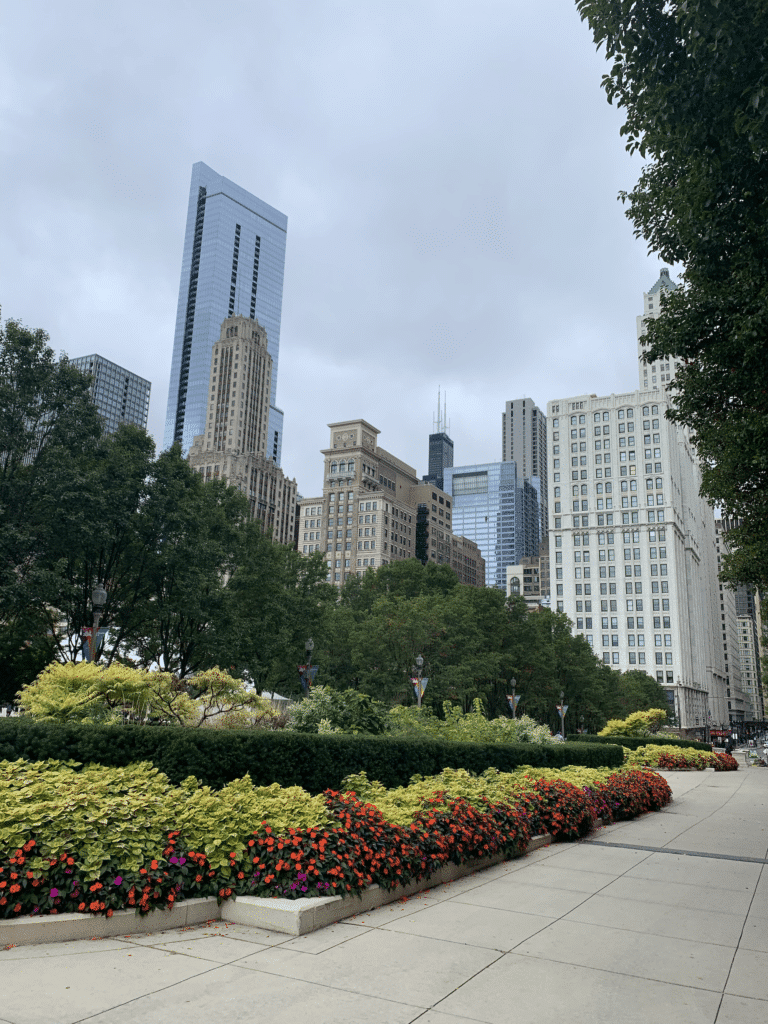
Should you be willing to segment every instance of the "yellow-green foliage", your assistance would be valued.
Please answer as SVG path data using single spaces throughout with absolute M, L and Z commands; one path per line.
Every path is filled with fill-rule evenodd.
M 161 856 L 166 831 L 178 828 L 192 848 L 206 853 L 213 867 L 226 871 L 227 853 L 241 850 L 250 833 L 266 820 L 278 835 L 289 828 L 324 827 L 332 823 L 322 796 L 312 797 L 299 787 L 254 787 L 247 776 L 214 793 L 191 777 L 175 788 L 165 775 L 146 762 L 119 769 L 90 764 L 77 772 L 77 762 L 26 762 L 0 762 L 0 855 L 16 850 L 33 834 L 43 856 L 75 849 L 86 874 L 97 876 L 103 863 L 111 860 L 127 870 L 136 870 L 149 858 Z M 37 858 L 32 867 L 42 867 L 43 859 Z
M 115 663 L 108 668 L 87 662 L 61 664 L 56 662 L 46 667 L 33 682 L 23 687 L 19 699 L 20 706 L 33 718 L 63 721 L 94 721 L 103 722 L 120 717 L 117 708 L 125 705 L 135 710 L 136 716 L 144 716 L 150 689 L 150 674 Z M 171 678 L 167 673 L 154 673 L 156 686 L 170 686 Z
M 143 723 L 149 718 L 183 726 L 216 725 L 232 728 L 250 727 L 278 714 L 266 700 L 218 667 L 197 674 L 191 681 L 191 693 L 169 673 L 138 670 L 116 663 L 108 667 L 86 662 L 70 663 L 52 663 L 32 682 L 22 689 L 18 703 L 33 718 L 43 720 L 119 723 L 126 714 L 132 722 Z
M 487 720 L 481 698 L 473 700 L 473 710 L 467 713 L 459 706 L 447 701 L 443 703 L 444 719 L 438 718 L 428 706 L 418 707 L 414 705 L 407 706 L 397 705 L 389 711 L 390 729 L 395 734 L 422 736 L 426 734 L 446 740 L 487 743 L 548 743 L 553 741 L 548 727 L 540 725 L 527 716 L 522 715 L 514 719 L 503 717 Z
M 646 736 L 657 731 L 667 719 L 667 711 L 663 709 L 651 709 L 651 710 L 635 712 L 623 720 L 609 720 L 606 726 L 597 734 L 601 736 Z
M 625 747 L 625 765 L 629 767 L 636 767 L 644 765 L 655 767 L 663 755 L 671 756 L 679 762 L 683 761 L 692 768 L 708 767 L 716 762 L 716 755 L 710 752 L 671 745 L 650 744 L 631 750 Z
M 504 773 L 490 767 L 480 776 L 472 776 L 466 770 L 446 768 L 440 774 L 429 777 L 413 776 L 408 786 L 387 790 L 380 782 L 369 780 L 365 772 L 349 776 L 343 780 L 341 788 L 345 791 L 353 790 L 360 799 L 377 807 L 388 821 L 404 826 L 409 825 L 427 800 L 437 791 L 443 791 L 454 798 L 462 798 L 475 807 L 481 807 L 483 796 L 492 802 L 511 802 L 516 793 L 528 789 L 540 778 L 566 780 L 582 788 L 603 782 L 617 770 L 608 768 L 594 769 L 579 766 L 569 767 L 563 770 L 522 766 L 513 773 Z

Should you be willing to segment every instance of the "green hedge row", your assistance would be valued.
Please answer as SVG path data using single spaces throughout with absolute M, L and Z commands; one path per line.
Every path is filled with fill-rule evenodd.
M 571 741 L 596 744 L 618 744 L 633 750 L 646 745 L 668 745 L 707 751 L 711 752 L 712 748 L 711 744 L 698 741 L 657 735 L 645 737 L 627 736 L 613 736 L 607 737 L 585 734 L 568 734 L 567 741 Z
M 254 785 L 301 786 L 312 794 L 339 787 L 345 776 L 363 771 L 389 788 L 407 784 L 413 774 L 435 775 L 447 767 L 463 768 L 478 775 L 491 766 L 509 772 L 522 765 L 558 768 L 573 764 L 594 767 L 619 767 L 624 757 L 620 745 L 570 744 L 487 744 L 376 736 L 315 735 L 292 732 L 228 731 L 157 727 L 76 725 L 34 722 L 21 719 L 0 720 L 0 760 L 42 760 L 51 758 L 120 767 L 146 760 L 165 773 L 175 785 L 191 774 L 216 790 L 249 772 Z

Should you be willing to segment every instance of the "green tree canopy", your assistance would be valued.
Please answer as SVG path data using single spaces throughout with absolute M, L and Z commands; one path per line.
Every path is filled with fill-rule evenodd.
M 60 595 L 60 561 L 66 543 L 62 524 L 83 515 L 79 489 L 84 476 L 86 457 L 93 453 L 101 434 L 101 421 L 89 393 L 89 379 L 62 357 L 57 360 L 43 330 L 28 330 L 17 322 L 8 320 L 0 332 L 0 699 L 10 700 L 21 682 L 33 677 L 54 654 L 48 610 Z
M 622 195 L 635 230 L 664 261 L 684 265 L 683 286 L 663 298 L 661 316 L 648 324 L 646 361 L 673 356 L 683 361 L 676 374 L 672 418 L 689 426 L 703 466 L 703 493 L 726 512 L 743 520 L 743 526 L 731 536 L 734 552 L 724 556 L 724 579 L 766 586 L 768 578 L 768 324 L 768 6 L 761 0 L 577 0 L 577 7 L 591 27 L 597 46 L 603 45 L 612 68 L 602 81 L 609 100 L 624 108 L 627 148 L 648 158 L 635 189 Z

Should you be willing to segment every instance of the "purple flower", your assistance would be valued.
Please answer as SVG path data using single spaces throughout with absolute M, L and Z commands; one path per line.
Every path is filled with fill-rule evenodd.
M 121 885 L 122 881 L 122 876 L 116 876 L 114 880 L 114 885 L 117 886 Z
M 60 891 L 56 888 L 51 888 L 50 893 L 50 897 L 53 898 L 57 897 Z

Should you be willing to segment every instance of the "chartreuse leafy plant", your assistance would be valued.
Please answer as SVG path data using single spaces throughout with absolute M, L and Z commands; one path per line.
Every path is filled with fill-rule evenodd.
M 147 859 L 160 858 L 168 830 L 179 830 L 190 847 L 205 854 L 213 868 L 228 873 L 228 852 L 241 848 L 256 823 L 265 822 L 280 833 L 291 827 L 328 827 L 332 821 L 322 796 L 313 797 L 298 787 L 254 787 L 248 777 L 233 782 L 215 793 L 191 777 L 175 788 L 163 774 L 146 762 L 119 769 L 89 764 L 77 772 L 77 762 L 0 762 L 0 853 L 21 847 L 33 835 L 38 847 L 32 866 L 40 869 L 46 857 L 77 849 L 80 867 L 88 876 L 97 875 L 108 861 L 135 872 Z
M 240 681 L 217 667 L 198 673 L 190 680 L 180 681 L 168 672 L 150 672 L 115 663 L 108 667 L 86 662 L 51 663 L 34 681 L 23 687 L 17 703 L 34 719 L 60 722 L 119 723 L 126 719 L 135 724 L 157 721 L 184 726 L 222 725 L 240 727 L 267 723 L 277 715 L 270 704 Z
M 646 711 L 635 712 L 622 720 L 609 720 L 605 727 L 597 734 L 600 736 L 647 736 L 657 732 L 660 727 L 667 721 L 667 711 L 663 709 L 651 709 Z

